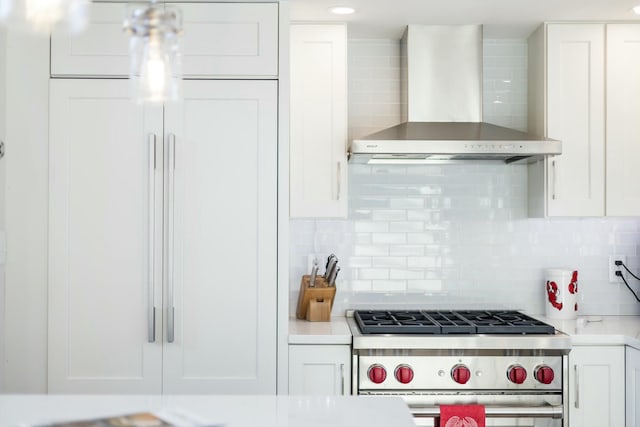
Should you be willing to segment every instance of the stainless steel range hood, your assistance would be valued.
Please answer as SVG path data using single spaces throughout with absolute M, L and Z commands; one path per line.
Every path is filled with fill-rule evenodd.
M 450 26 L 423 26 L 409 25 L 404 34 L 401 46 L 402 118 L 404 123 L 352 141 L 349 149 L 350 161 L 360 163 L 430 163 L 475 160 L 496 160 L 506 162 L 534 162 L 548 155 L 561 154 L 561 142 L 482 122 L 482 26 L 476 25 Z

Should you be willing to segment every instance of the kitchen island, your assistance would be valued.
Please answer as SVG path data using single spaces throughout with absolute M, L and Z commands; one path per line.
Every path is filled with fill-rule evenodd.
M 389 427 L 411 427 L 415 425 L 408 408 L 399 397 L 333 396 L 319 397 L 283 396 L 151 395 L 0 395 L 0 427 L 40 425 L 53 422 L 101 418 L 141 412 L 153 412 L 170 411 L 192 415 L 212 425 L 230 427 Z

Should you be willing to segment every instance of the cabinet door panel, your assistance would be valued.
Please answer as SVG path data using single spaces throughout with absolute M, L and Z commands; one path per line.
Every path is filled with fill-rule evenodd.
M 635 427 L 640 426 L 640 350 L 630 347 L 626 347 L 626 426 Z
M 604 26 L 599 24 L 560 24 L 547 26 L 548 42 L 547 47 L 548 69 L 547 73 L 547 135 L 551 138 L 562 140 L 563 154 L 549 159 L 548 216 L 604 216 L 604 152 L 605 148 L 604 117 Z
M 182 11 L 184 33 L 179 39 L 184 77 L 273 77 L 278 75 L 278 3 L 250 4 L 228 3 L 180 3 L 171 5 Z M 92 3 L 89 28 L 80 35 L 71 36 L 61 31 L 52 33 L 51 44 L 51 75 L 56 76 L 129 76 L 129 35 L 121 28 L 126 11 L 125 3 Z
M 254 77 L 265 76 L 278 76 L 278 3 L 253 4 L 223 3 L 215 4 L 179 3 L 172 5 L 182 10 L 185 30 L 180 45 L 182 56 L 184 75 L 189 77 L 208 76 L 250 76 Z
M 347 175 L 346 152 L 347 127 L 346 58 L 346 27 L 342 25 L 301 25 L 291 25 L 291 112 L 290 211 L 291 217 L 347 217 Z
M 175 165 L 173 213 L 166 214 L 170 222 L 173 216 L 174 254 L 168 253 L 168 280 L 173 282 L 175 301 L 175 342 L 165 344 L 164 373 L 164 393 L 274 393 L 276 360 L 277 146 L 277 87 L 274 81 L 242 82 L 186 81 L 182 111 L 167 106 L 165 118 L 166 134 L 175 134 Z
M 640 49 L 640 24 L 609 24 L 607 28 L 607 145 L 606 216 L 640 216 L 640 193 L 636 185 L 640 182 L 640 128 L 638 120 L 640 116 Z
M 618 346 L 608 347 L 574 346 L 569 355 L 570 363 L 569 380 L 570 384 L 569 391 L 570 412 L 569 417 L 571 426 L 606 426 L 615 427 L 624 425 L 625 404 L 624 399 L 625 363 L 624 346 Z
M 346 395 L 350 394 L 351 365 L 350 360 L 351 354 L 349 345 L 289 345 L 289 394 L 294 395 Z
M 140 107 L 134 107 L 128 96 L 129 87 L 126 81 L 73 80 L 53 80 L 50 84 L 50 154 L 49 271 L 49 392 L 110 392 L 155 393 L 160 392 L 161 352 L 160 336 L 155 343 L 148 343 L 147 319 L 150 283 L 153 279 L 150 268 L 150 209 L 154 212 L 161 202 L 150 208 L 149 187 L 154 181 L 161 187 L 160 172 L 149 171 L 151 149 L 146 129 L 161 129 L 161 111 L 145 113 Z M 156 303 L 161 306 L 158 294 Z

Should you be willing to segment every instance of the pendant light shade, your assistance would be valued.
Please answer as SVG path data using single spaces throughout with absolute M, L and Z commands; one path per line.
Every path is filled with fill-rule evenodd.
M 139 102 L 161 102 L 179 99 L 182 75 L 178 39 L 181 32 L 182 18 L 179 10 L 154 3 L 146 5 L 130 6 L 124 24 L 125 30 L 131 34 L 130 45 L 130 77 L 132 85 L 133 99 Z
M 86 0 L 0 0 L 0 23 L 12 29 L 47 35 L 55 28 L 63 30 L 69 33 L 79 33 L 87 27 L 88 21 L 90 1 Z

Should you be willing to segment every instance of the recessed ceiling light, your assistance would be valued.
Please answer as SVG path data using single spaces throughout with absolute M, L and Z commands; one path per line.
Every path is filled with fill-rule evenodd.
M 329 11 L 334 14 L 343 15 L 347 15 L 355 13 L 355 9 L 351 7 L 345 6 L 337 6 L 329 8 Z
M 638 5 L 634 7 L 633 6 L 632 10 L 636 15 L 640 15 L 640 5 Z

